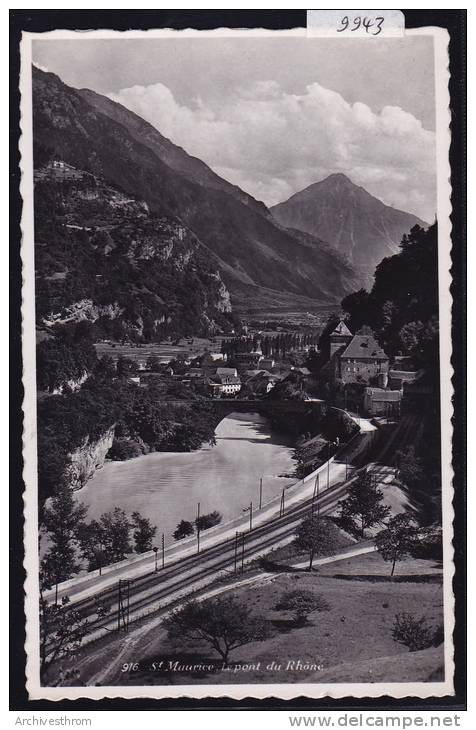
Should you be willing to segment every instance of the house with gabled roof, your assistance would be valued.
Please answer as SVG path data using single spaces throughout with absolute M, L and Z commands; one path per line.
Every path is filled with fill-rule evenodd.
M 386 387 L 389 367 L 389 358 L 377 342 L 372 334 L 355 334 L 339 356 L 339 378 L 343 384 L 347 383 L 362 382 L 369 383 L 379 381 L 379 385 Z
M 356 334 L 352 334 L 345 322 L 340 321 L 329 337 L 330 345 L 330 357 L 322 372 L 327 372 L 331 383 L 335 386 L 344 386 L 350 383 L 359 383 L 363 385 L 374 385 L 387 388 L 389 365 L 389 358 L 377 342 L 374 335 L 368 327 L 363 328 Z

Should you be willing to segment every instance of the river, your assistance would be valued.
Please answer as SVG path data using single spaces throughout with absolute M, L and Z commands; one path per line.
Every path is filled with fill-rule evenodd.
M 202 515 L 217 509 L 223 516 L 223 521 L 240 515 L 252 499 L 254 508 L 259 504 L 259 479 L 263 477 L 263 504 L 296 479 L 280 476 L 293 473 L 295 465 L 291 443 L 284 438 L 272 433 L 267 419 L 255 413 L 243 414 L 233 413 L 221 421 L 215 430 L 216 446 L 204 446 L 198 451 L 186 453 L 156 452 L 123 462 L 107 462 L 82 489 L 74 493 L 77 499 L 89 507 L 88 519 L 97 519 L 101 514 L 118 506 L 129 514 L 137 510 L 158 527 L 158 535 L 164 531 L 166 542 L 170 543 L 173 531 L 181 519 L 195 520 L 198 501 Z

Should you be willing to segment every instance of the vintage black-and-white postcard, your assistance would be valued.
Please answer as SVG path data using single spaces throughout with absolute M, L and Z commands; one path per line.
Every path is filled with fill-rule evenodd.
M 440 28 L 386 29 L 384 17 L 341 15 L 325 31 L 113 31 L 24 33 L 21 48 L 21 123 L 23 307 L 27 685 L 30 698 L 179 697 L 439 697 L 453 694 L 453 534 L 451 337 L 448 34 Z

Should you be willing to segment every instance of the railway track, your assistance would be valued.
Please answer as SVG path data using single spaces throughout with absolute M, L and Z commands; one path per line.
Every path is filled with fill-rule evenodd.
M 162 608 L 187 593 L 191 593 L 212 577 L 229 568 L 235 569 L 235 539 L 231 538 L 204 550 L 198 554 L 181 559 L 164 568 L 128 581 L 128 600 L 127 621 L 133 621 L 150 612 Z M 238 562 L 247 562 L 293 534 L 297 523 L 310 511 L 313 502 L 311 498 L 288 510 L 284 516 L 274 518 L 250 531 L 239 534 L 244 536 L 244 543 L 240 537 L 238 547 Z M 112 631 L 121 624 L 118 607 L 118 584 L 110 587 L 91 596 L 71 603 L 69 608 L 76 611 L 82 619 L 87 619 L 89 627 L 88 635 L 83 643 L 95 640 L 108 631 Z M 346 489 L 348 482 L 342 482 L 327 489 L 315 503 L 315 510 L 319 506 L 321 515 L 333 510 L 338 499 L 342 497 Z M 98 615 L 98 605 L 110 611 L 104 615 Z M 51 643 L 47 648 L 51 650 L 55 644 Z

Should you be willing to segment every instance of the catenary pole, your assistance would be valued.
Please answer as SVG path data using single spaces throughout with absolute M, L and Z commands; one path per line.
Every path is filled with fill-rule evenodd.
M 239 533 L 237 530 L 235 533 L 234 559 L 234 572 L 236 575 L 237 571 L 238 551 L 238 539 Z
M 197 511 L 197 553 L 201 552 L 200 551 L 200 502 L 198 502 Z

